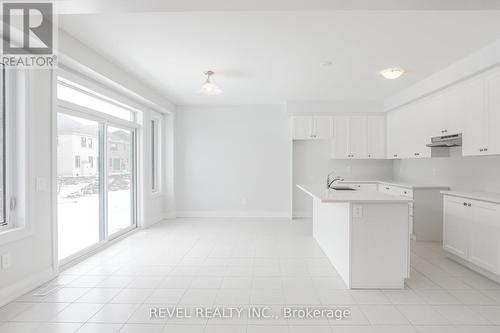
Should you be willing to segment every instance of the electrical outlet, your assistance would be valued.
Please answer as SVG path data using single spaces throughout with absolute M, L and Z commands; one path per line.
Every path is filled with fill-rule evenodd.
M 246 204 L 247 206 L 247 199 L 246 198 L 242 198 L 241 201 L 241 205 L 245 206 Z
M 357 204 L 353 204 L 352 211 L 353 209 L 353 217 L 356 218 L 362 218 L 363 216 L 363 209 L 362 205 Z
M 347 173 L 351 173 L 352 168 L 351 167 L 350 165 L 346 167 L 346 171 Z
M 432 175 L 435 176 L 437 175 L 437 171 L 436 168 L 433 168 L 432 171 Z
M 1 265 L 2 269 L 6 269 L 10 268 L 11 264 L 11 258 L 10 253 L 6 253 L 1 256 Z

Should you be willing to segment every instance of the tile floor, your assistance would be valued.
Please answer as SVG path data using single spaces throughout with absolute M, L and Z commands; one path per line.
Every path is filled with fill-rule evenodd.
M 245 220 L 181 219 L 173 222 L 162 222 L 149 229 L 139 231 L 79 264 L 61 273 L 59 277 L 48 284 L 55 289 L 45 296 L 35 296 L 32 291 L 0 309 L 0 333 L 45 332 L 49 333 L 70 332 L 205 332 L 209 333 L 242 332 L 252 333 L 273 332 L 307 333 L 322 332 L 444 332 L 500 332 L 500 286 L 445 258 L 439 243 L 418 243 L 413 245 L 412 274 L 404 290 L 347 290 L 335 271 L 312 238 L 310 221 L 305 220 L 289 221 L 281 219 L 253 221 Z M 261 319 L 244 316 L 228 319 L 178 318 L 149 319 L 150 307 L 173 307 L 190 309 L 201 305 L 210 306 L 269 308 L 274 313 L 279 314 L 283 306 L 343 308 L 351 309 L 351 318 L 342 320 L 324 319 L 275 318 Z

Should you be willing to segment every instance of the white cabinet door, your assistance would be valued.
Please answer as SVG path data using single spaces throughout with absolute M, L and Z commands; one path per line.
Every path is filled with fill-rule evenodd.
M 326 139 L 331 139 L 332 137 L 333 128 L 332 117 L 326 116 L 293 116 L 292 119 L 292 136 L 294 140 Z
M 465 113 L 471 110 L 467 110 L 474 101 L 470 99 L 469 95 L 471 89 L 470 85 L 476 83 L 467 81 L 465 82 L 459 83 L 438 94 L 441 96 L 440 104 L 435 107 L 442 109 L 440 120 L 440 127 L 434 136 L 451 135 L 461 133 L 463 132 Z
M 425 99 L 414 103 L 406 110 L 406 116 L 405 120 L 406 127 L 405 132 L 407 136 L 407 149 L 404 154 L 405 155 L 410 158 L 423 158 L 431 156 L 431 149 L 425 145 L 430 142 L 432 136 L 433 136 L 429 126 L 429 123 L 433 121 L 431 118 L 434 111 L 432 105 L 435 101 L 431 99 Z
M 332 144 L 331 158 L 338 159 L 344 159 L 349 158 L 350 153 L 349 148 L 349 116 L 335 116 L 333 120 L 334 126 L 334 134 Z
M 328 116 L 314 116 L 313 119 L 313 135 L 315 139 L 331 139 L 333 135 L 333 122 L 332 117 Z
M 470 209 L 466 205 L 465 199 L 450 197 L 445 197 L 444 202 L 444 221 L 443 244 L 445 250 L 464 259 L 467 259 L 470 240 L 470 226 L 469 228 L 470 221 Z
M 313 133 L 313 117 L 309 116 L 293 116 L 292 119 L 292 138 L 295 140 L 301 140 L 312 139 Z
M 362 116 L 353 116 L 349 118 L 349 158 L 367 158 L 367 138 L 366 117 Z
M 488 131 L 488 143 L 484 152 L 487 154 L 500 154 L 500 71 L 497 71 L 486 78 L 486 102 Z
M 402 114 L 399 110 L 389 111 L 386 117 L 386 125 L 387 149 L 387 158 L 393 159 L 401 158 L 402 151 L 401 150 L 402 147 L 400 142 L 403 135 L 402 128 L 401 124 Z
M 469 257 L 469 261 L 478 266 L 500 275 L 500 214 L 499 205 L 492 204 L 473 200 L 466 201 L 470 207 L 468 206 L 470 221 L 470 247 L 468 253 Z
M 447 125 L 449 120 L 447 117 L 448 104 L 450 101 L 450 96 L 445 92 L 439 92 L 425 98 L 425 99 L 422 103 L 422 111 L 421 113 L 426 122 L 426 128 L 428 131 L 429 136 L 427 139 L 429 142 L 431 137 L 442 136 L 448 134 Z
M 367 158 L 385 158 L 385 116 L 367 116 L 366 119 L 367 145 Z
M 462 151 L 464 156 L 485 155 L 484 149 L 487 145 L 487 138 L 488 140 L 486 110 L 484 100 L 484 78 L 475 78 L 464 83 L 464 88 L 467 92 L 462 102 L 462 104 L 464 115 L 463 142 Z

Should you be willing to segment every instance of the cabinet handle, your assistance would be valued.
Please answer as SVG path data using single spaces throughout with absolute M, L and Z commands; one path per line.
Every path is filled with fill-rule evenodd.
M 396 154 L 394 154 L 393 157 L 398 157 L 398 155 Z
M 385 187 L 386 191 L 387 190 L 391 189 L 389 187 Z
M 371 156 L 369 153 L 368 157 L 370 158 Z

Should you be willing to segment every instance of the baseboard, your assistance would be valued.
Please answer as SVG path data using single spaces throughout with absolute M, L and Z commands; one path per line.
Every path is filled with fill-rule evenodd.
M 142 226 L 143 229 L 150 227 L 159 222 L 160 222 L 165 219 L 164 215 L 162 214 L 160 214 L 154 217 L 149 219 L 152 222 L 146 225 Z
M 290 212 L 256 212 L 234 211 L 177 211 L 176 217 L 185 218 L 286 218 L 290 220 L 291 216 Z
M 452 253 L 445 251 L 447 257 L 452 260 L 468 268 L 489 279 L 497 283 L 500 283 L 500 276 L 496 274 L 486 270 L 476 265 L 457 256 Z
M 293 218 L 296 219 L 308 219 L 312 218 L 312 213 L 307 211 L 297 211 L 293 212 Z
M 178 216 L 177 215 L 175 211 L 170 211 L 172 212 L 168 212 L 163 215 L 163 219 L 174 219 Z
M 51 268 L 47 269 L 38 273 L 29 275 L 28 277 L 11 285 L 4 287 L 0 289 L 0 307 L 5 305 L 23 295 L 56 277 L 57 273 Z

